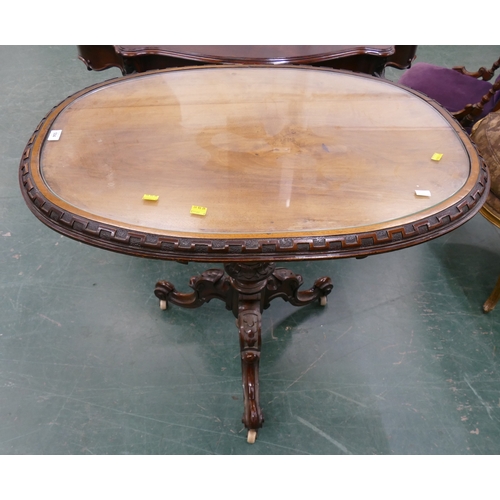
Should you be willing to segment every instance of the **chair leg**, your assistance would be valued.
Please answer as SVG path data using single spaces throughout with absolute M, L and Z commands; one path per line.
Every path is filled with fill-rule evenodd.
M 500 275 L 499 277 L 496 284 L 494 289 L 484 304 L 483 307 L 484 312 L 489 312 L 493 310 L 496 304 L 500 298 Z

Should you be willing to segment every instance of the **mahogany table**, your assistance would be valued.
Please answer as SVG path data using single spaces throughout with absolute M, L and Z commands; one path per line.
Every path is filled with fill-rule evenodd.
M 385 67 L 389 66 L 404 69 L 410 66 L 415 57 L 417 45 L 250 45 L 106 45 L 78 45 L 78 54 L 89 70 L 99 71 L 113 67 L 119 68 L 123 74 L 191 65 L 234 63 L 279 65 L 284 64 L 306 64 L 316 66 L 325 66 L 337 69 L 343 69 L 380 76 L 384 74 Z
M 284 261 L 360 257 L 405 248 L 448 233 L 470 219 L 482 207 L 489 190 L 488 172 L 466 133 L 444 109 L 423 95 L 376 77 L 329 69 L 294 66 L 267 67 L 226 65 L 157 71 L 118 78 L 84 89 L 53 108 L 40 124 L 27 144 L 20 165 L 20 185 L 26 203 L 37 218 L 49 227 L 69 237 L 94 246 L 134 256 L 187 262 L 196 261 L 224 264 L 191 279 L 192 293 L 180 293 L 169 281 L 159 281 L 154 289 L 163 310 L 170 303 L 193 309 L 217 298 L 236 316 L 240 343 L 244 400 L 243 422 L 248 429 L 248 442 L 253 442 L 264 420 L 259 402 L 259 370 L 262 312 L 278 296 L 296 306 L 319 302 L 324 305 L 333 285 L 328 277 L 319 278 L 310 289 L 301 290 L 302 277 L 276 265 Z

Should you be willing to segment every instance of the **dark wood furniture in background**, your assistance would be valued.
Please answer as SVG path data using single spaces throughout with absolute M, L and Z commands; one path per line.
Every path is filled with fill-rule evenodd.
M 498 78 L 493 82 L 490 90 L 483 96 L 479 102 L 468 104 L 463 110 L 453 113 L 454 117 L 458 120 L 465 126 L 469 126 L 473 123 L 474 119 L 480 116 L 486 106 L 500 89 L 500 78 Z M 500 68 L 500 58 L 496 61 L 495 61 L 490 69 L 482 67 L 474 72 L 467 71 L 465 67 L 461 66 L 452 69 L 464 75 L 485 81 L 491 81 L 497 69 Z M 500 111 L 500 99 L 497 99 L 492 108 L 492 111 Z
M 470 129 L 475 122 L 489 113 L 500 110 L 500 76 L 493 80 L 496 71 L 500 66 L 500 58 L 492 64 L 490 69 L 483 67 L 473 72 L 468 71 L 462 66 L 447 68 L 427 63 L 418 63 L 403 74 L 398 83 L 424 93 L 438 102 L 450 112 L 466 129 Z
M 248 441 L 252 443 L 264 421 L 259 401 L 259 364 L 261 353 L 261 314 L 276 297 L 300 306 L 316 302 L 324 305 L 333 285 L 328 277 L 319 278 L 310 289 L 301 291 L 302 277 L 275 265 L 279 262 L 360 257 L 406 248 L 445 234 L 475 216 L 489 192 L 489 174 L 470 139 L 457 122 L 433 100 L 383 79 L 351 72 L 301 66 L 261 66 L 226 65 L 173 69 L 116 78 L 84 89 L 53 108 L 41 122 L 26 146 L 20 165 L 20 186 L 26 203 L 36 217 L 53 230 L 90 245 L 133 256 L 185 262 L 194 261 L 224 264 L 191 279 L 192 293 L 179 292 L 169 281 L 159 281 L 154 289 L 163 310 L 169 302 L 187 308 L 196 308 L 213 299 L 220 299 L 236 318 L 240 342 L 244 403 L 243 421 L 248 430 Z
M 231 63 L 256 64 L 300 64 L 329 67 L 337 69 L 344 69 L 379 76 L 383 75 L 385 67 L 389 66 L 404 69 L 409 67 L 414 59 L 417 46 L 407 45 L 375 45 L 367 46 L 345 45 L 286 45 L 282 46 L 262 45 L 247 46 L 243 45 L 224 46 L 218 45 L 159 45 L 153 46 L 121 45 L 78 45 L 78 56 L 86 65 L 89 70 L 99 71 L 114 67 L 120 68 L 123 75 L 157 69 L 195 65 Z

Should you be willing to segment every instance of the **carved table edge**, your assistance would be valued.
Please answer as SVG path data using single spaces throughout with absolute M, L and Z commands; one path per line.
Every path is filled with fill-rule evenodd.
M 68 237 L 105 249 L 142 257 L 170 260 L 208 261 L 281 261 L 301 259 L 322 259 L 361 256 L 395 250 L 427 241 L 464 223 L 476 214 L 482 206 L 485 192 L 489 192 L 490 181 L 487 169 L 482 161 L 480 173 L 473 190 L 453 205 L 430 217 L 402 225 L 396 225 L 387 229 L 345 234 L 306 237 L 246 238 L 242 239 L 220 238 L 176 237 L 133 230 L 89 219 L 58 207 L 45 198 L 36 186 L 31 175 L 29 159 L 31 146 L 28 145 L 21 160 L 19 177 L 22 193 L 28 206 L 35 216 L 52 229 Z
M 385 229 L 354 233 L 305 237 L 291 235 L 286 237 L 233 239 L 229 238 L 176 237 L 128 229 L 89 219 L 56 206 L 41 193 L 33 179 L 31 168 L 31 156 L 34 143 L 39 137 L 42 126 L 47 121 L 53 122 L 61 110 L 65 109 L 68 102 L 107 84 L 164 72 L 206 69 L 214 66 L 175 68 L 115 78 L 94 84 L 75 93 L 52 108 L 37 126 L 26 146 L 20 162 L 19 179 L 22 194 L 29 208 L 38 219 L 52 229 L 75 240 L 112 251 L 141 257 L 168 260 L 211 262 L 227 262 L 286 261 L 359 257 L 396 250 L 428 241 L 458 227 L 474 216 L 482 207 L 490 188 L 490 179 L 487 167 L 479 154 L 480 168 L 473 189 L 453 205 L 427 218 Z M 387 82 L 417 95 L 442 112 L 456 131 L 464 129 L 438 103 L 419 92 L 407 89 L 389 81 Z M 313 71 L 325 71 L 352 74 L 350 71 L 316 67 Z M 288 68 L 313 70 L 309 67 L 286 65 L 279 68 Z M 355 74 L 360 78 L 377 78 L 366 74 Z M 255 66 L 228 65 L 224 68 Z M 473 148 L 478 151 L 471 140 Z

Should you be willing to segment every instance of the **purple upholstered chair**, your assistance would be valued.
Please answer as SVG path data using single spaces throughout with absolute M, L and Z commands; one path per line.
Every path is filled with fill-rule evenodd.
M 426 63 L 417 63 L 405 72 L 397 82 L 425 94 L 436 101 L 449 111 L 465 128 L 469 129 L 477 121 L 492 111 L 500 110 L 500 75 L 492 85 L 489 81 L 500 66 L 500 59 L 494 63 L 490 70 L 483 68 L 474 73 L 466 71 L 464 67 L 446 68 Z

